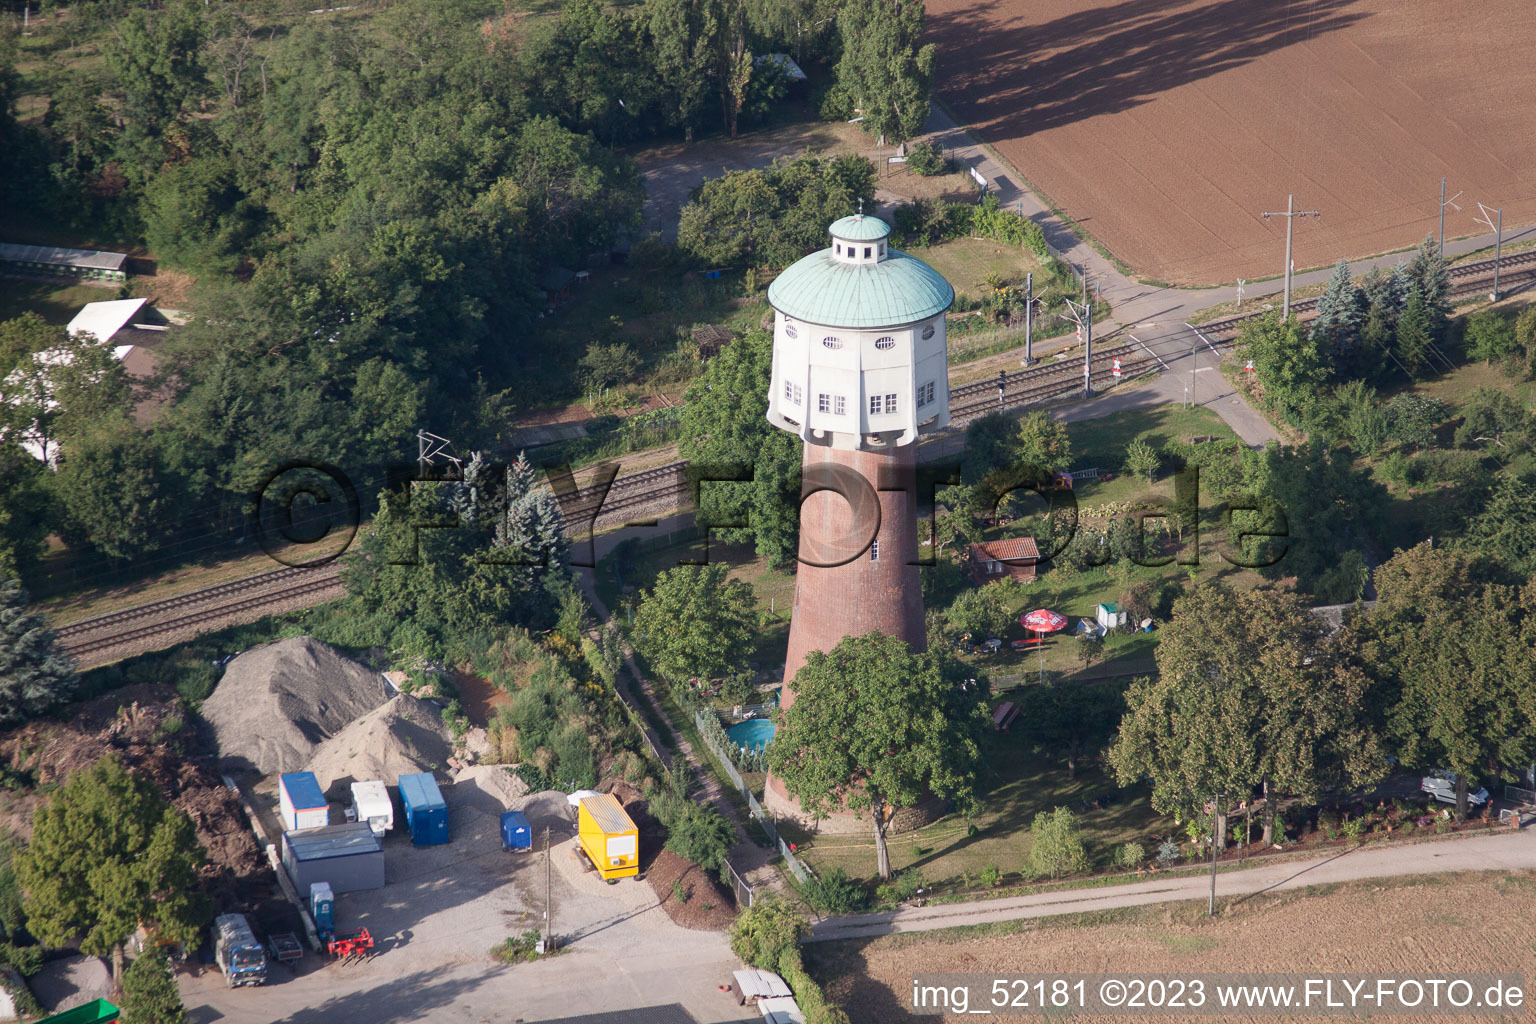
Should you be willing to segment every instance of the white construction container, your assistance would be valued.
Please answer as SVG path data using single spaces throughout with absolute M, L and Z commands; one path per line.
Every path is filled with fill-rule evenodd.
M 284 832 L 329 826 L 328 805 L 314 775 L 308 772 L 284 773 L 279 777 L 279 806 Z
M 384 781 L 364 781 L 351 783 L 352 803 L 348 816 L 356 821 L 368 823 L 375 836 L 381 837 L 393 827 L 393 806 Z

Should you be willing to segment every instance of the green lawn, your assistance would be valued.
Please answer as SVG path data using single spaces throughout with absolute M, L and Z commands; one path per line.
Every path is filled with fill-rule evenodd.
M 1031 844 L 1029 828 L 1036 814 L 1066 805 L 1075 811 L 1092 860 L 1105 864 L 1117 845 L 1138 839 L 1151 851 L 1150 835 L 1166 830 L 1171 824 L 1150 810 L 1144 786 L 1121 791 L 1096 765 L 1079 763 L 1075 778 L 1069 777 L 1062 757 L 1035 749 L 1024 722 L 1005 733 L 989 733 L 983 745 L 986 774 L 983 812 L 975 821 L 976 835 L 969 834 L 972 822 L 954 813 L 922 829 L 892 837 L 888 845 L 894 870 L 918 867 L 929 881 L 959 879 L 966 873 L 973 879 L 989 864 L 1003 872 L 1003 884 L 1018 884 L 1028 863 Z M 854 877 L 871 877 L 875 869 L 874 841 L 871 833 L 813 836 L 791 828 L 782 829 L 819 874 L 838 866 Z M 1085 808 L 1082 803 L 1112 795 L 1113 801 L 1097 809 Z
M 1079 503 L 1084 506 L 1131 498 L 1141 483 L 1120 473 L 1127 447 L 1133 440 L 1142 439 L 1158 449 L 1172 441 L 1199 438 L 1236 439 L 1236 435 L 1213 410 L 1203 407 L 1186 408 L 1171 403 L 1152 408 L 1130 410 L 1099 418 L 1075 420 L 1067 423 L 1074 468 L 1097 468 L 1118 474 L 1116 480 L 1106 483 L 1080 480 L 1075 487 Z
M 4 277 L 0 277 L 0 321 L 9 320 L 29 311 L 38 312 L 49 324 L 65 326 L 86 303 L 110 300 L 117 297 L 117 286 L 106 287 L 84 284 L 62 285 L 58 282 Z
M 989 275 L 995 273 L 1004 283 L 1022 286 L 1027 273 L 1036 273 L 1036 287 L 1044 287 L 1043 272 L 1039 260 L 1031 250 L 988 239 L 960 238 L 929 247 L 910 250 L 910 254 L 925 261 L 944 276 L 955 288 L 958 293 L 981 296 L 990 290 L 985 283 Z

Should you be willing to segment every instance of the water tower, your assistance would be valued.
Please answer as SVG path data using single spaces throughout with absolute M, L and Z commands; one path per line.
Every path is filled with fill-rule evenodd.
M 845 637 L 876 631 L 901 638 L 918 652 L 925 647 L 925 627 L 918 567 L 915 444 L 922 435 L 949 423 L 945 314 L 954 301 L 954 288 L 924 261 L 888 247 L 889 226 L 878 218 L 859 214 L 831 224 L 829 247 L 799 260 L 771 282 L 767 298 L 774 311 L 774 350 L 767 419 L 803 439 L 804 500 L 801 510 L 798 571 L 782 697 L 785 708 L 794 701 L 793 680 L 812 650 L 829 651 Z M 772 778 L 765 799 L 777 814 L 799 816 L 798 805 Z M 833 820 L 822 827 L 868 827 Z

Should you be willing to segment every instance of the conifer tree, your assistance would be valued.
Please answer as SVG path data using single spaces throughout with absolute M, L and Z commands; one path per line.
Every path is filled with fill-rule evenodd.
M 123 993 L 122 1024 L 183 1024 L 187 1016 L 170 966 L 168 955 L 164 947 L 152 944 L 126 968 L 123 974 L 122 983 Z
M 1421 290 L 1416 285 L 1410 292 L 1404 310 L 1398 321 L 1395 333 L 1395 352 L 1397 361 L 1408 375 L 1416 379 L 1428 364 L 1431 346 L 1435 341 L 1429 304 Z
M 28 598 L 18 580 L 8 574 L 0 574 L 0 726 L 10 725 L 40 714 L 66 699 L 73 693 L 77 680 L 72 659 L 58 647 L 54 635 L 41 617 L 27 611 Z
M 149 926 L 165 941 L 191 943 L 211 916 L 211 906 L 200 888 L 198 875 L 207 858 L 188 815 L 168 802 L 153 782 L 129 773 L 115 755 L 108 755 L 86 770 L 77 772 L 34 813 L 32 841 L 14 862 L 23 893 L 28 928 L 46 945 L 61 946 L 78 940 L 82 953 L 113 957 L 114 977 L 121 977 L 123 945 L 141 923 Z
M 1336 376 L 1352 376 L 1354 351 L 1367 313 L 1364 294 L 1354 286 L 1347 261 L 1340 259 L 1325 292 L 1318 300 L 1317 315 L 1311 326 L 1312 337 L 1331 358 Z

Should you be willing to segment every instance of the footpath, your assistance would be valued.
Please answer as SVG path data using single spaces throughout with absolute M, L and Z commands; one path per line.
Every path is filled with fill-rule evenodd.
M 1366 843 L 1339 853 L 1308 860 L 1290 860 L 1216 875 L 1216 900 L 1353 880 L 1465 871 L 1507 871 L 1536 870 L 1536 825 L 1521 830 L 1420 842 Z M 900 932 L 931 930 L 1184 900 L 1208 899 L 1212 888 L 1209 875 L 1188 875 L 1099 888 L 1054 891 L 1030 895 L 829 918 L 813 925 L 810 942 L 868 938 Z

